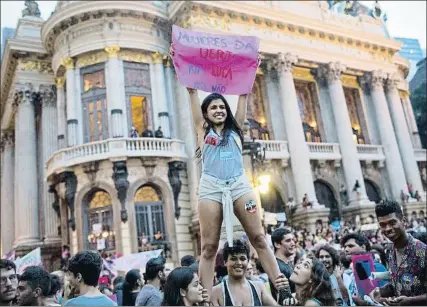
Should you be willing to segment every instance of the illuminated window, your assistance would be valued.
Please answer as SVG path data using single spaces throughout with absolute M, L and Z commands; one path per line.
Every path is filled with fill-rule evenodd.
M 295 85 L 297 97 L 298 107 L 299 105 L 300 116 L 304 130 L 305 138 L 307 142 L 321 142 L 321 137 L 317 122 L 317 116 L 313 94 L 314 95 L 313 83 L 300 81 L 295 80 Z
M 84 208 L 85 219 L 84 228 L 85 230 L 86 248 L 93 250 L 106 250 L 110 251 L 115 249 L 115 236 L 112 203 L 110 195 L 106 192 L 101 190 L 90 191 L 86 198 Z M 102 244 L 98 244 L 101 239 Z
M 257 76 L 255 80 L 252 92 L 251 98 L 248 102 L 247 111 L 247 118 L 250 124 L 250 130 L 251 138 L 262 140 L 269 140 L 270 136 L 267 125 L 265 112 L 263 95 L 261 83 L 261 77 Z
M 150 72 L 149 65 L 142 63 L 124 62 L 125 88 L 127 104 L 127 111 L 129 128 L 128 130 L 130 135 L 132 126 L 134 126 L 140 135 L 148 128 L 154 131 L 152 110 Z
M 165 228 L 163 208 L 164 204 L 161 200 L 161 197 L 154 187 L 150 186 L 143 186 L 137 190 L 134 198 L 138 240 L 138 246 L 140 251 L 143 251 L 155 248 L 165 248 L 167 240 L 167 237 Z
M 353 139 L 356 144 L 365 144 L 365 140 L 363 131 L 361 127 L 361 114 L 360 106 L 358 103 L 358 97 L 359 93 L 357 89 L 344 87 L 344 92 L 348 110 L 349 115 L 353 133 Z
M 108 116 L 107 101 L 105 83 L 104 63 L 100 63 L 92 66 L 85 67 L 81 69 L 81 78 L 82 94 L 81 96 L 83 111 L 84 142 L 92 142 L 107 139 L 108 137 Z

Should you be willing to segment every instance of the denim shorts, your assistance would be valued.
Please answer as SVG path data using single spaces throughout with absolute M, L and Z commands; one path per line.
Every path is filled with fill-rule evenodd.
M 249 182 L 248 176 L 244 173 L 243 175 L 226 180 L 219 179 L 206 174 L 202 174 L 199 187 L 199 199 L 207 199 L 216 201 L 222 204 L 222 200 L 223 192 L 224 188 L 229 188 L 231 193 L 231 197 L 233 202 L 236 200 L 252 191 L 253 189 Z

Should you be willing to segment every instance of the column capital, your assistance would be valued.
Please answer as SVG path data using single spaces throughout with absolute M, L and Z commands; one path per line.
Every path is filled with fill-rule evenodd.
M 14 96 L 14 100 L 12 104 L 14 108 L 18 107 L 21 104 L 27 104 L 34 103 L 34 100 L 38 98 L 39 94 L 35 90 L 32 84 L 31 83 L 27 83 L 24 85 L 19 85 L 15 92 Z
M 387 77 L 386 73 L 381 70 L 376 70 L 367 75 L 367 80 L 369 84 L 372 89 L 382 89 L 384 84 L 384 82 Z
M 284 54 L 282 53 L 278 53 L 277 57 L 275 58 L 274 65 L 277 71 L 292 73 L 293 67 L 293 65 L 297 63 L 298 59 L 298 56 L 288 52 Z
M 55 78 L 57 88 L 63 88 L 65 83 L 65 77 L 59 77 Z
M 119 50 L 120 52 L 120 46 L 118 45 L 111 45 L 113 46 L 109 46 L 105 47 L 105 50 L 108 54 L 108 58 L 118 58 Z
M 163 54 L 162 54 L 157 51 L 151 54 L 152 58 L 152 59 L 155 64 L 159 64 L 163 63 Z
M 67 69 L 74 69 L 74 61 L 72 57 L 67 57 L 69 58 L 62 59 L 61 64 Z
M 165 59 L 167 60 L 164 62 L 164 65 L 166 68 L 170 68 L 172 66 L 171 59 L 169 56 Z
M 53 85 L 41 85 L 40 88 L 40 92 L 42 100 L 42 103 L 43 107 L 46 106 L 51 106 L 55 105 L 56 101 L 56 87 Z
M 328 81 L 330 83 L 336 81 L 341 80 L 342 73 L 346 70 L 346 65 L 340 62 L 330 62 L 327 64 L 323 65 L 319 66 L 319 67 L 316 72 L 318 78 L 321 79 Z
M 397 89 L 398 86 L 401 80 L 397 74 L 388 74 L 387 77 L 386 81 L 386 85 L 388 90 L 392 90 Z

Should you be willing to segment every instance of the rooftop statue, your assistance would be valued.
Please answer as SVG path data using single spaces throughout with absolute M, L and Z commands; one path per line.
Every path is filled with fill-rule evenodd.
M 41 17 L 41 15 L 37 2 L 33 0 L 26 0 L 25 3 L 25 7 L 26 7 L 22 12 L 22 17 L 29 16 Z

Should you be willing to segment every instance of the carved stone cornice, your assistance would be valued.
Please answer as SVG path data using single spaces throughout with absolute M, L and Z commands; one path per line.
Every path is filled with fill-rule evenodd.
M 54 106 L 56 103 L 56 87 L 53 85 L 41 85 L 39 90 L 40 92 L 41 97 L 43 106 Z
M 63 88 L 65 83 L 65 78 L 63 77 L 58 77 L 55 79 L 57 88 Z
M 284 54 L 282 53 L 278 53 L 277 57 L 275 59 L 274 64 L 277 71 L 285 73 L 292 73 L 293 69 L 293 65 L 297 63 L 298 59 L 297 55 L 288 52 Z
M 118 57 L 120 50 L 120 46 L 118 45 L 115 45 L 111 46 L 105 47 L 105 51 L 107 52 L 108 56 L 108 58 L 118 58 Z
M 61 61 L 61 63 L 66 69 L 74 69 L 74 61 L 72 57 L 69 57 L 64 59 Z

